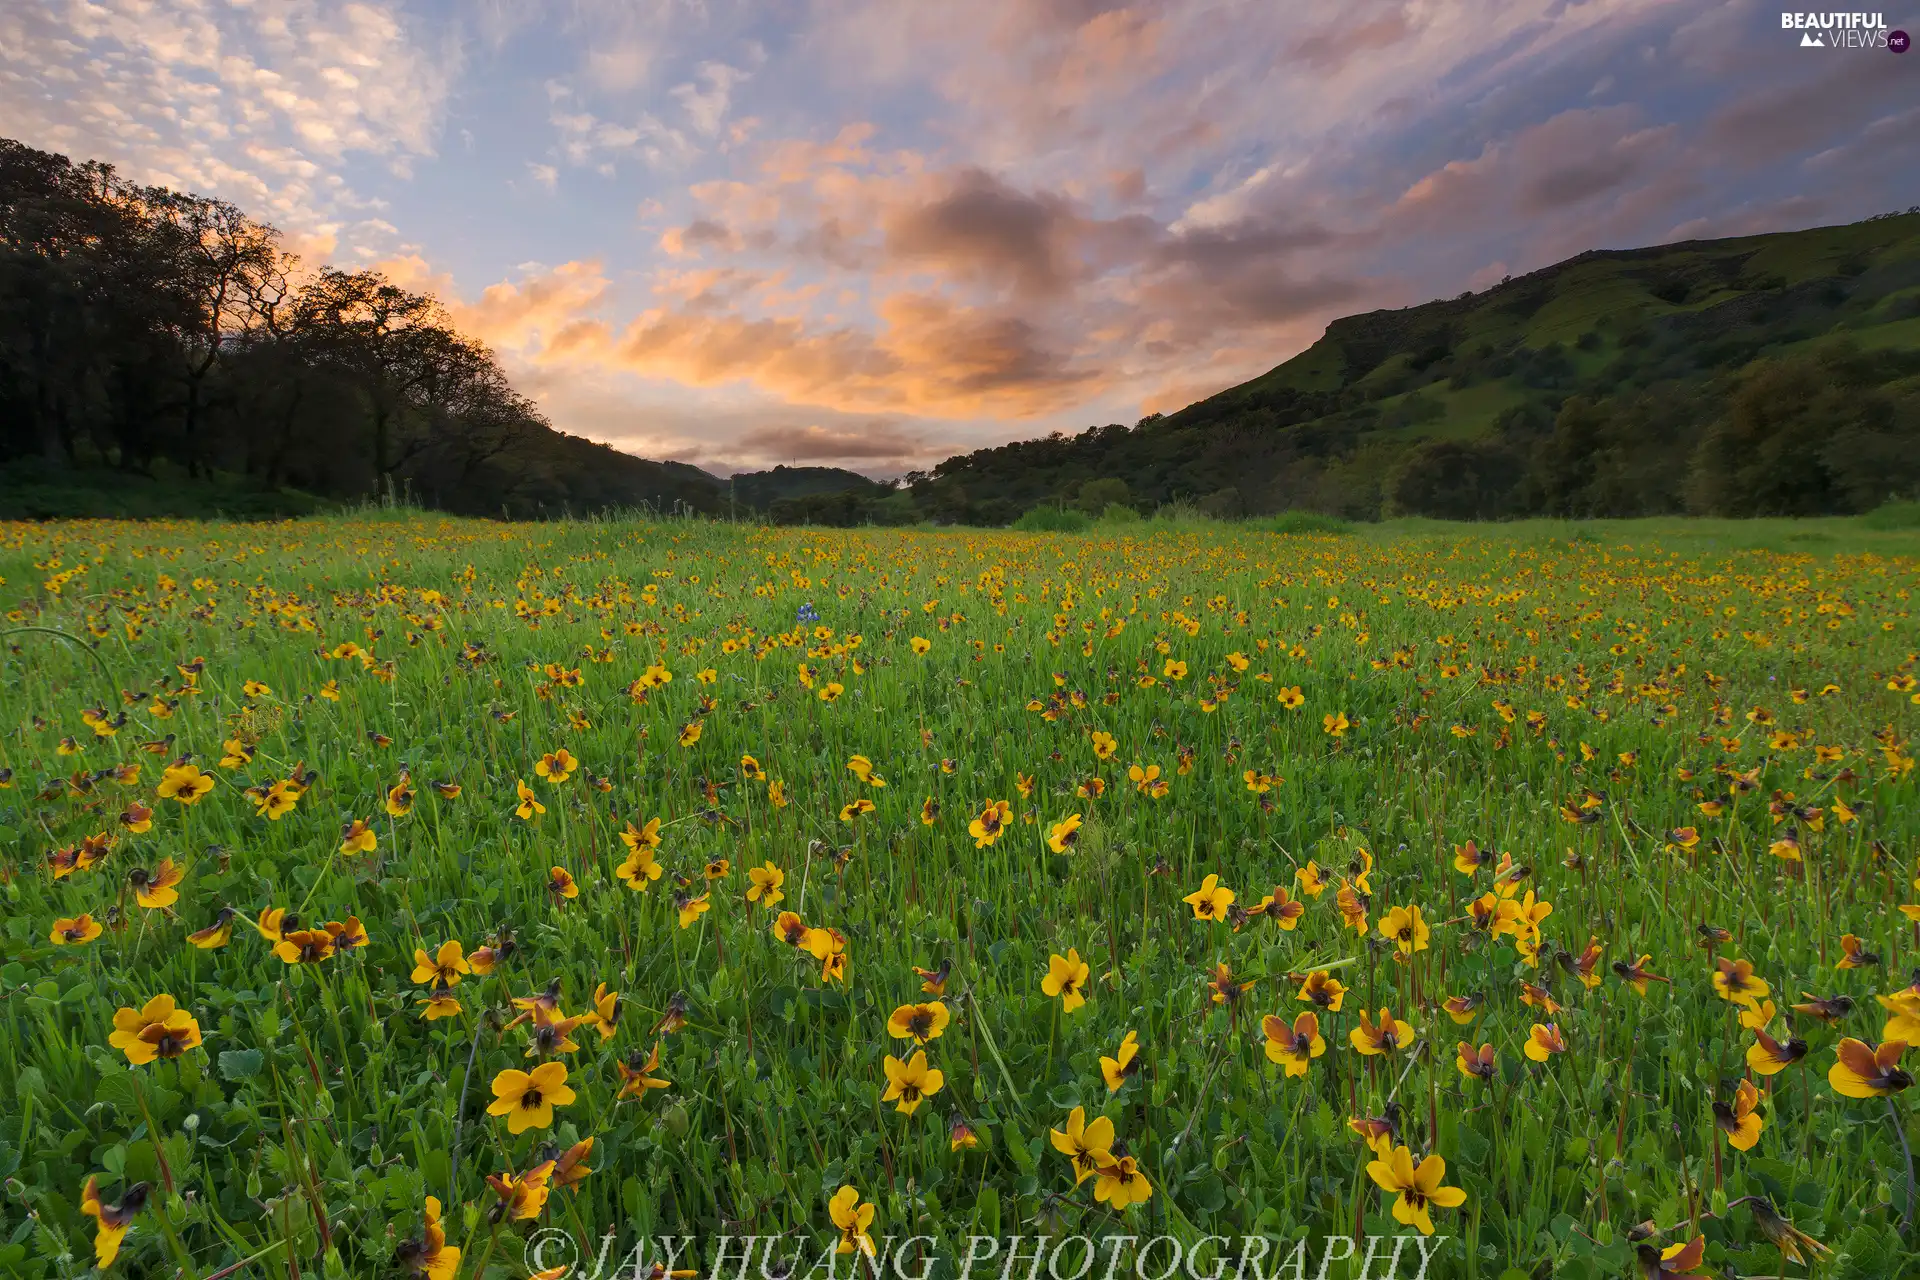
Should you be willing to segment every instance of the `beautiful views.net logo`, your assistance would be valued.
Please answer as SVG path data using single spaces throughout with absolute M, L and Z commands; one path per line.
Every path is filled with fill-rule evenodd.
M 1782 30 L 1800 31 L 1799 45 L 1804 48 L 1826 48 L 1887 49 L 1902 54 L 1911 46 L 1907 32 L 1889 29 L 1883 14 L 1855 12 L 1782 12 Z

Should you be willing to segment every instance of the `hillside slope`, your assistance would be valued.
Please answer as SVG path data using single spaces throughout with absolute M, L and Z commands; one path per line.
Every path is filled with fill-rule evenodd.
M 1475 294 L 1337 319 L 1314 345 L 1268 372 L 1168 416 L 973 452 L 912 478 L 916 503 L 937 517 L 995 521 L 1040 502 L 1071 501 L 1089 479 L 1122 480 L 1136 506 L 1186 499 L 1225 515 L 1304 507 L 1366 518 L 1394 510 L 1462 517 L 1532 512 L 1629 515 L 1693 509 L 1742 513 L 1742 500 L 1726 491 L 1744 450 L 1771 450 L 1811 474 L 1799 482 L 1763 484 L 1751 510 L 1789 514 L 1867 506 L 1914 484 L 1915 382 L 1920 370 L 1920 214 L 1910 212 L 1837 227 L 1584 254 Z M 1822 424 L 1849 448 L 1795 436 Z

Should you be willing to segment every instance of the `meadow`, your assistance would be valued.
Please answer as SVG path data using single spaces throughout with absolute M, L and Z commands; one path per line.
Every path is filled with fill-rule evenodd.
M 589 1273 L 609 1231 L 614 1271 L 637 1240 L 692 1236 L 685 1255 L 641 1254 L 633 1275 L 703 1274 L 722 1235 L 797 1241 L 795 1278 L 900 1262 L 955 1276 L 974 1236 L 1082 1238 L 1098 1274 L 1160 1275 L 1138 1242 L 1171 1236 L 1190 1275 L 1358 1277 L 1324 1240 L 1432 1236 L 1431 1277 L 1915 1275 L 1914 1072 L 1920 1061 L 1920 832 L 1914 781 L 1920 534 L 1839 521 L 1482 526 L 1422 523 L 1346 534 L 1143 523 L 1076 533 L 781 529 L 691 521 L 508 524 L 373 512 L 279 523 L 0 523 L 0 837 L 6 911 L 0 946 L 0 1274 L 520 1277 Z

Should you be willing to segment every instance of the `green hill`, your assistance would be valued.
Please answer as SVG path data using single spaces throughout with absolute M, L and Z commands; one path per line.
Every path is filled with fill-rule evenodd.
M 1366 518 L 1394 512 L 1476 518 L 1519 514 L 1630 515 L 1692 510 L 1741 515 L 1863 510 L 1920 482 L 1920 212 L 1842 226 L 1627 250 L 1593 251 L 1474 294 L 1336 319 L 1315 344 L 1265 374 L 1169 415 L 973 452 L 909 478 L 917 505 L 934 517 L 998 522 L 1036 504 L 1075 501 L 1090 480 L 1099 504 L 1121 491 L 1136 506 L 1185 500 L 1225 516 L 1304 508 Z

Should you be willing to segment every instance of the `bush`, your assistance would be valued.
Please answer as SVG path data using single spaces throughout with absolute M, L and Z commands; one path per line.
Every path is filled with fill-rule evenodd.
M 1920 501 L 1890 501 L 1881 504 L 1861 517 L 1861 524 L 1870 529 L 1888 531 L 1920 528 Z
M 1307 511 L 1291 510 L 1282 513 L 1274 519 L 1268 527 L 1274 533 L 1294 535 L 1318 534 L 1347 535 L 1354 533 L 1353 523 L 1340 517 Z
M 1143 519 L 1133 507 L 1119 503 L 1111 503 L 1100 514 L 1098 523 L 1102 525 L 1114 525 L 1137 524 Z
M 1098 515 L 1112 505 L 1128 503 L 1131 496 L 1129 486 L 1124 479 L 1113 477 L 1104 477 L 1086 481 L 1079 488 L 1075 504 L 1081 510 L 1091 515 Z
M 1092 519 L 1083 512 L 1068 508 L 1048 506 L 1034 507 L 1021 514 L 1011 527 L 1024 532 L 1075 533 L 1087 531 L 1092 525 Z

